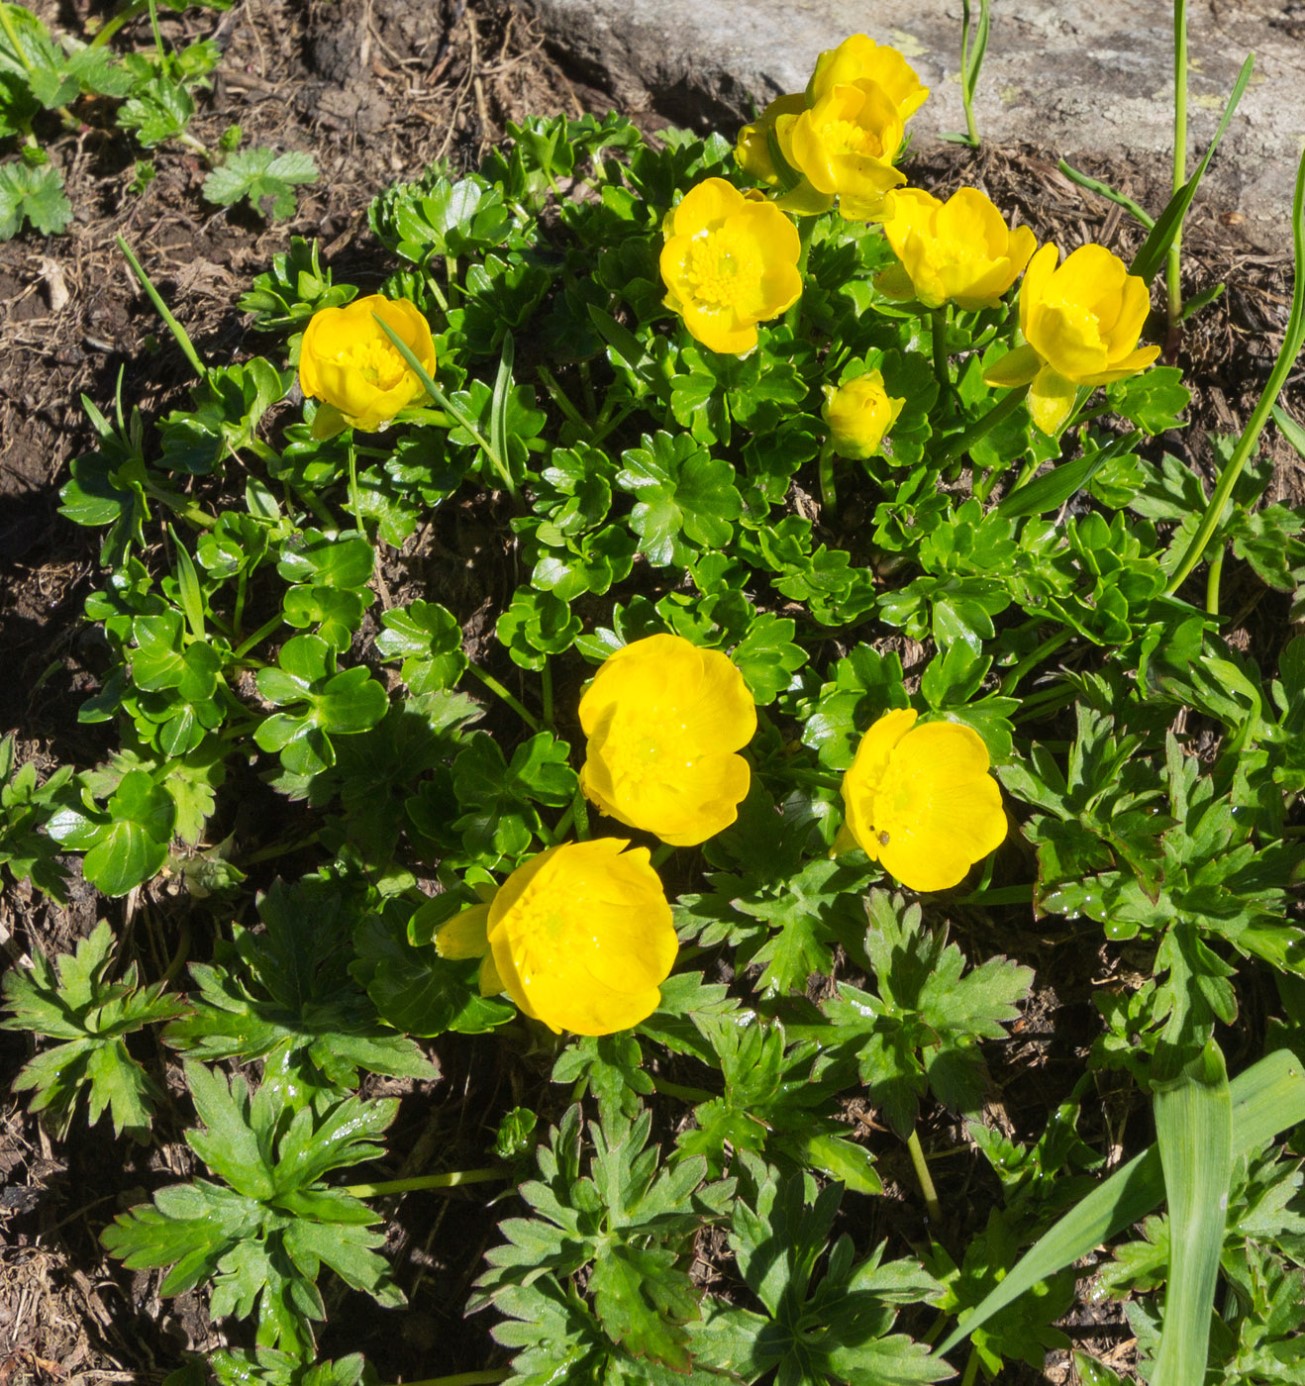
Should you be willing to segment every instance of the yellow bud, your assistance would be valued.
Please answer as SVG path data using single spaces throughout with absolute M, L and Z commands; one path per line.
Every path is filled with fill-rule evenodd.
M 823 411 L 835 452 L 846 458 L 862 461 L 879 453 L 884 439 L 903 408 L 905 400 L 888 395 L 880 370 L 872 370 L 828 392 Z

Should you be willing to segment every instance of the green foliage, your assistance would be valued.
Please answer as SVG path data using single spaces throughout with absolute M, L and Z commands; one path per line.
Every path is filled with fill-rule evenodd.
M 16 766 L 15 737 L 11 734 L 0 740 L 0 861 L 16 882 L 29 881 L 57 902 L 63 903 L 66 897 L 65 874 L 57 858 L 57 847 L 43 830 L 73 774 L 72 766 L 61 766 L 38 785 L 35 763 L 28 761 Z
M 126 1133 L 142 1144 L 148 1143 L 155 1104 L 163 1097 L 157 1083 L 127 1048 L 125 1036 L 157 1023 L 174 1019 L 187 1009 L 182 998 L 167 994 L 165 983 L 140 987 L 135 963 L 126 967 L 119 982 L 108 981 L 115 964 L 115 939 L 108 922 L 102 920 L 72 954 L 63 954 L 52 962 L 38 949 L 33 949 L 31 973 L 12 967 L 3 978 L 3 992 L 9 1011 L 0 1027 L 61 1041 L 29 1061 L 16 1077 L 15 1090 L 32 1092 L 30 1110 L 44 1112 L 53 1132 L 65 1138 L 76 1113 L 79 1095 L 86 1094 L 88 1122 L 94 1125 L 108 1108 L 116 1134 Z
M 311 154 L 295 151 L 279 154 L 268 148 L 256 148 L 232 153 L 205 178 L 202 194 L 208 202 L 226 207 L 243 200 L 272 220 L 292 217 L 297 209 L 296 185 L 315 183 L 320 175 Z
M 203 1286 L 234 1343 L 175 1381 L 371 1386 L 361 1357 L 317 1362 L 321 1265 L 385 1305 L 397 1304 L 369 1197 L 506 1178 L 533 1152 L 540 1172 L 494 1205 L 500 1232 L 473 1298 L 521 1382 L 930 1382 L 949 1375 L 944 1356 L 969 1338 L 968 1379 L 1042 1367 L 1074 1295 L 1072 1264 L 1104 1245 L 1147 1365 L 1162 1349 L 1180 1264 L 1162 1220 L 1126 1231 L 1164 1202 L 1166 1168 L 1154 1151 L 1094 1184 L 1102 1124 L 1214 1035 L 1238 1034 L 1244 1071 L 1229 1084 L 1236 1166 L 1208 1353 L 1211 1381 L 1285 1380 L 1298 1370 L 1303 1233 L 1295 1165 L 1258 1149 L 1299 1117 L 1305 935 L 1294 910 L 1305 765 L 1305 646 L 1285 620 L 1305 589 L 1305 519 L 1287 499 L 1266 503 L 1269 467 L 1231 439 L 1214 441 L 1219 492 L 1165 445 L 1191 400 L 1175 366 L 1081 392 L 1060 436 L 1042 435 L 1017 394 L 995 392 L 983 375 L 1016 339 L 1015 301 L 973 312 L 888 302 L 878 288 L 892 253 L 878 227 L 832 215 L 802 219 L 804 294 L 741 358 L 708 351 L 668 308 L 659 266 L 666 216 L 701 178 L 746 182 L 726 139 L 668 130 L 653 141 L 617 117 L 523 121 L 475 173 L 434 167 L 371 205 L 379 258 L 359 284 L 338 282 L 316 243 L 294 237 L 242 298 L 265 354 L 205 363 L 166 314 L 195 383 L 156 425 L 131 408 L 86 406 L 98 439 L 62 487 L 63 516 L 102 533 L 84 722 L 107 746 L 99 765 L 38 776 L 0 742 L 0 863 L 51 894 L 63 889 L 58 851 L 78 854 L 89 887 L 200 918 L 186 997 L 169 994 L 142 954 L 110 985 L 107 931 L 10 988 L 11 1025 L 53 1037 L 20 1079 L 65 1131 L 79 1090 L 124 1131 L 144 1129 L 149 1085 L 120 1036 L 157 1020 L 182 1059 L 200 1123 L 186 1138 L 211 1172 L 118 1217 L 105 1242 L 129 1268 L 160 1270 L 165 1294 Z M 652 1014 L 620 1034 L 557 1037 L 495 990 L 476 932 L 495 889 L 540 850 L 601 835 L 651 851 L 683 948 Z M 759 707 L 737 818 L 708 841 L 674 849 L 593 810 L 577 704 L 595 667 L 624 645 L 664 631 L 730 658 Z M 1008 840 L 954 889 L 913 898 L 848 837 L 841 779 L 879 718 L 905 708 L 977 731 L 1002 787 Z M 303 328 L 377 283 L 427 317 L 437 352 L 427 396 L 375 433 L 325 427 L 329 409 L 294 393 Z M 15 79 L 0 42 L 1 112 L 25 136 L 48 107 L 99 92 L 140 147 L 179 139 L 217 54 L 205 45 L 123 61 L 50 40 L 35 20 L 14 19 L 43 77 Z M 439 1173 L 341 1189 L 329 1172 L 377 1158 L 396 1104 L 360 1095 L 395 1082 L 420 1109 L 444 1067 L 416 1159 L 437 1148 Z M 875 369 L 904 404 L 877 457 L 835 458 L 821 410 L 830 389 Z M 239 146 L 236 129 L 208 159 L 210 195 L 284 216 L 309 166 Z M 982 1215 L 929 1188 L 929 1169 L 979 1198 Z M 505 1165 L 450 1171 L 467 1147 Z M 1158 222 L 1148 257 L 1175 228 L 1182 206 Z M 1264 1012 L 1277 1053 L 1254 1062 Z M 1189 587 L 1192 552 L 1220 559 Z M 439 1217 L 431 1255 L 454 1260 Z M 867 1218 L 887 1239 L 864 1251 Z
M 997 956 L 968 971 L 962 950 L 947 941 L 947 930 L 923 927 L 921 908 L 878 890 L 868 896 L 865 947 L 878 988 L 877 996 L 844 983 L 823 1007 L 832 1025 L 831 1042 L 853 1052 L 863 1081 L 893 1128 L 904 1137 L 913 1129 L 920 1099 L 927 1089 L 943 1104 L 963 1113 L 978 1112 L 987 1078 L 977 1041 L 1004 1038 L 1003 1025 L 1018 1018 L 1018 1003 L 1026 999 L 1034 979 L 1031 970 Z
M 391 1308 L 406 1302 L 377 1251 L 385 1236 L 371 1229 L 379 1219 L 361 1200 L 323 1181 L 329 1172 L 370 1160 L 384 1152 L 377 1141 L 395 1118 L 395 1100 L 363 1101 L 353 1097 L 306 1103 L 293 1085 L 265 1080 L 252 1094 L 244 1078 L 227 1079 L 198 1063 L 186 1064 L 187 1083 L 202 1125 L 186 1131 L 186 1141 L 221 1183 L 203 1179 L 165 1187 L 151 1201 L 120 1215 L 102 1236 L 106 1248 L 128 1268 L 168 1268 L 159 1291 L 169 1297 L 210 1281 L 212 1316 L 257 1317 L 259 1346 L 284 1350 L 303 1359 L 314 1347 L 314 1324 L 326 1316 L 317 1280 L 323 1264 L 349 1285 Z
M 61 234 L 72 221 L 72 206 L 64 192 L 63 182 L 57 169 L 49 165 L 31 167 L 21 161 L 0 164 L 0 240 L 12 239 L 26 223 L 42 235 Z

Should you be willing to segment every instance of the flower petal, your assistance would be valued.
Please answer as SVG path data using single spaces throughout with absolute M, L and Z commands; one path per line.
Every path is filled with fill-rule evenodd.
M 997 361 L 984 372 L 983 379 L 987 385 L 1002 388 L 1013 388 L 1029 383 L 1043 366 L 1041 359 L 1032 347 L 1026 344 L 1015 348 Z
M 1027 403 L 1033 422 L 1045 434 L 1052 436 L 1064 425 L 1072 410 L 1077 394 L 1077 386 L 1054 370 L 1050 365 L 1046 365 L 1037 374 L 1030 388 Z

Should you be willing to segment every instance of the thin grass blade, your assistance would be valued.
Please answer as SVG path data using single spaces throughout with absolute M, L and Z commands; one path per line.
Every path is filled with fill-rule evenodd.
M 1149 284 L 1165 260 L 1174 237 L 1178 234 L 1203 177 L 1214 154 L 1226 133 L 1232 117 L 1249 83 L 1254 65 L 1254 54 L 1248 56 L 1243 64 L 1215 133 L 1193 175 L 1172 198 L 1155 224 L 1132 264 L 1131 272 L 1141 277 Z

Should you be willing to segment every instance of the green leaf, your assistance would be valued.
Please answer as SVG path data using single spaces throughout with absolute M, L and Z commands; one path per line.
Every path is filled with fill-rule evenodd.
M 728 461 L 713 459 L 689 435 L 660 433 L 643 438 L 643 447 L 622 453 L 623 468 L 616 477 L 617 486 L 637 497 L 630 519 L 631 527 L 640 538 L 640 549 L 656 567 L 685 562 L 689 552 L 683 540 L 708 548 L 721 548 L 728 544 L 733 533 L 732 522 L 742 514 L 742 500 L 732 481 L 734 473 Z
M 686 1323 L 699 1316 L 698 1298 L 687 1272 L 676 1268 L 674 1255 L 670 1250 L 617 1244 L 595 1263 L 588 1288 L 594 1299 L 595 1312 L 611 1340 L 637 1356 L 660 1362 L 676 1371 L 686 1371 L 690 1364 Z
M 1210 1326 L 1223 1243 L 1232 1167 L 1233 1107 L 1224 1059 L 1212 1040 L 1176 1079 L 1153 1084 L 1157 1140 L 1170 1221 L 1170 1261 L 1160 1345 L 1150 1378 L 1154 1386 L 1176 1386 L 1205 1378 Z
M 133 132 L 141 147 L 150 148 L 183 135 L 195 111 L 194 101 L 186 87 L 163 74 L 159 74 L 133 87 L 133 96 L 117 111 L 116 122 L 120 128 Z
M 59 234 L 66 230 L 72 219 L 72 207 L 64 192 L 63 181 L 57 169 L 49 165 L 33 169 L 19 160 L 0 165 L 0 242 L 16 236 L 25 222 L 42 235 Z
M 417 600 L 407 607 L 392 608 L 382 614 L 383 631 L 376 636 L 375 645 L 386 660 L 403 659 L 401 673 L 411 692 L 416 695 L 453 687 L 467 666 L 467 658 L 463 652 L 461 627 L 451 613 L 438 604 Z
M 166 861 L 176 816 L 174 801 L 146 772 L 134 770 L 125 775 L 106 806 L 109 821 L 96 831 L 94 843 L 87 851 L 83 861 L 83 874 L 88 881 L 109 896 L 121 896 L 158 873 Z
M 256 211 L 275 219 L 294 216 L 297 206 L 296 185 L 315 183 L 320 173 L 311 154 L 297 151 L 278 154 L 266 147 L 233 152 L 220 167 L 212 171 L 205 179 L 202 190 L 205 200 L 220 206 L 229 206 L 245 198 Z
M 125 1131 L 138 1141 L 147 1141 L 154 1104 L 161 1090 L 128 1051 L 122 1037 L 152 1024 L 172 1019 L 186 1010 L 184 1000 L 165 994 L 165 984 L 140 989 L 134 963 L 125 970 L 121 982 L 107 981 L 114 964 L 114 936 L 107 922 L 101 921 L 74 953 L 61 955 L 54 965 L 36 948 L 30 973 L 13 968 L 3 978 L 3 993 L 10 1011 L 0 1028 L 48 1036 L 65 1042 L 37 1055 L 21 1070 L 14 1084 L 16 1091 L 33 1091 L 32 1110 L 44 1112 L 61 1138 L 70 1127 L 79 1094 L 86 1092 L 91 1125 L 108 1109 L 117 1135 Z

